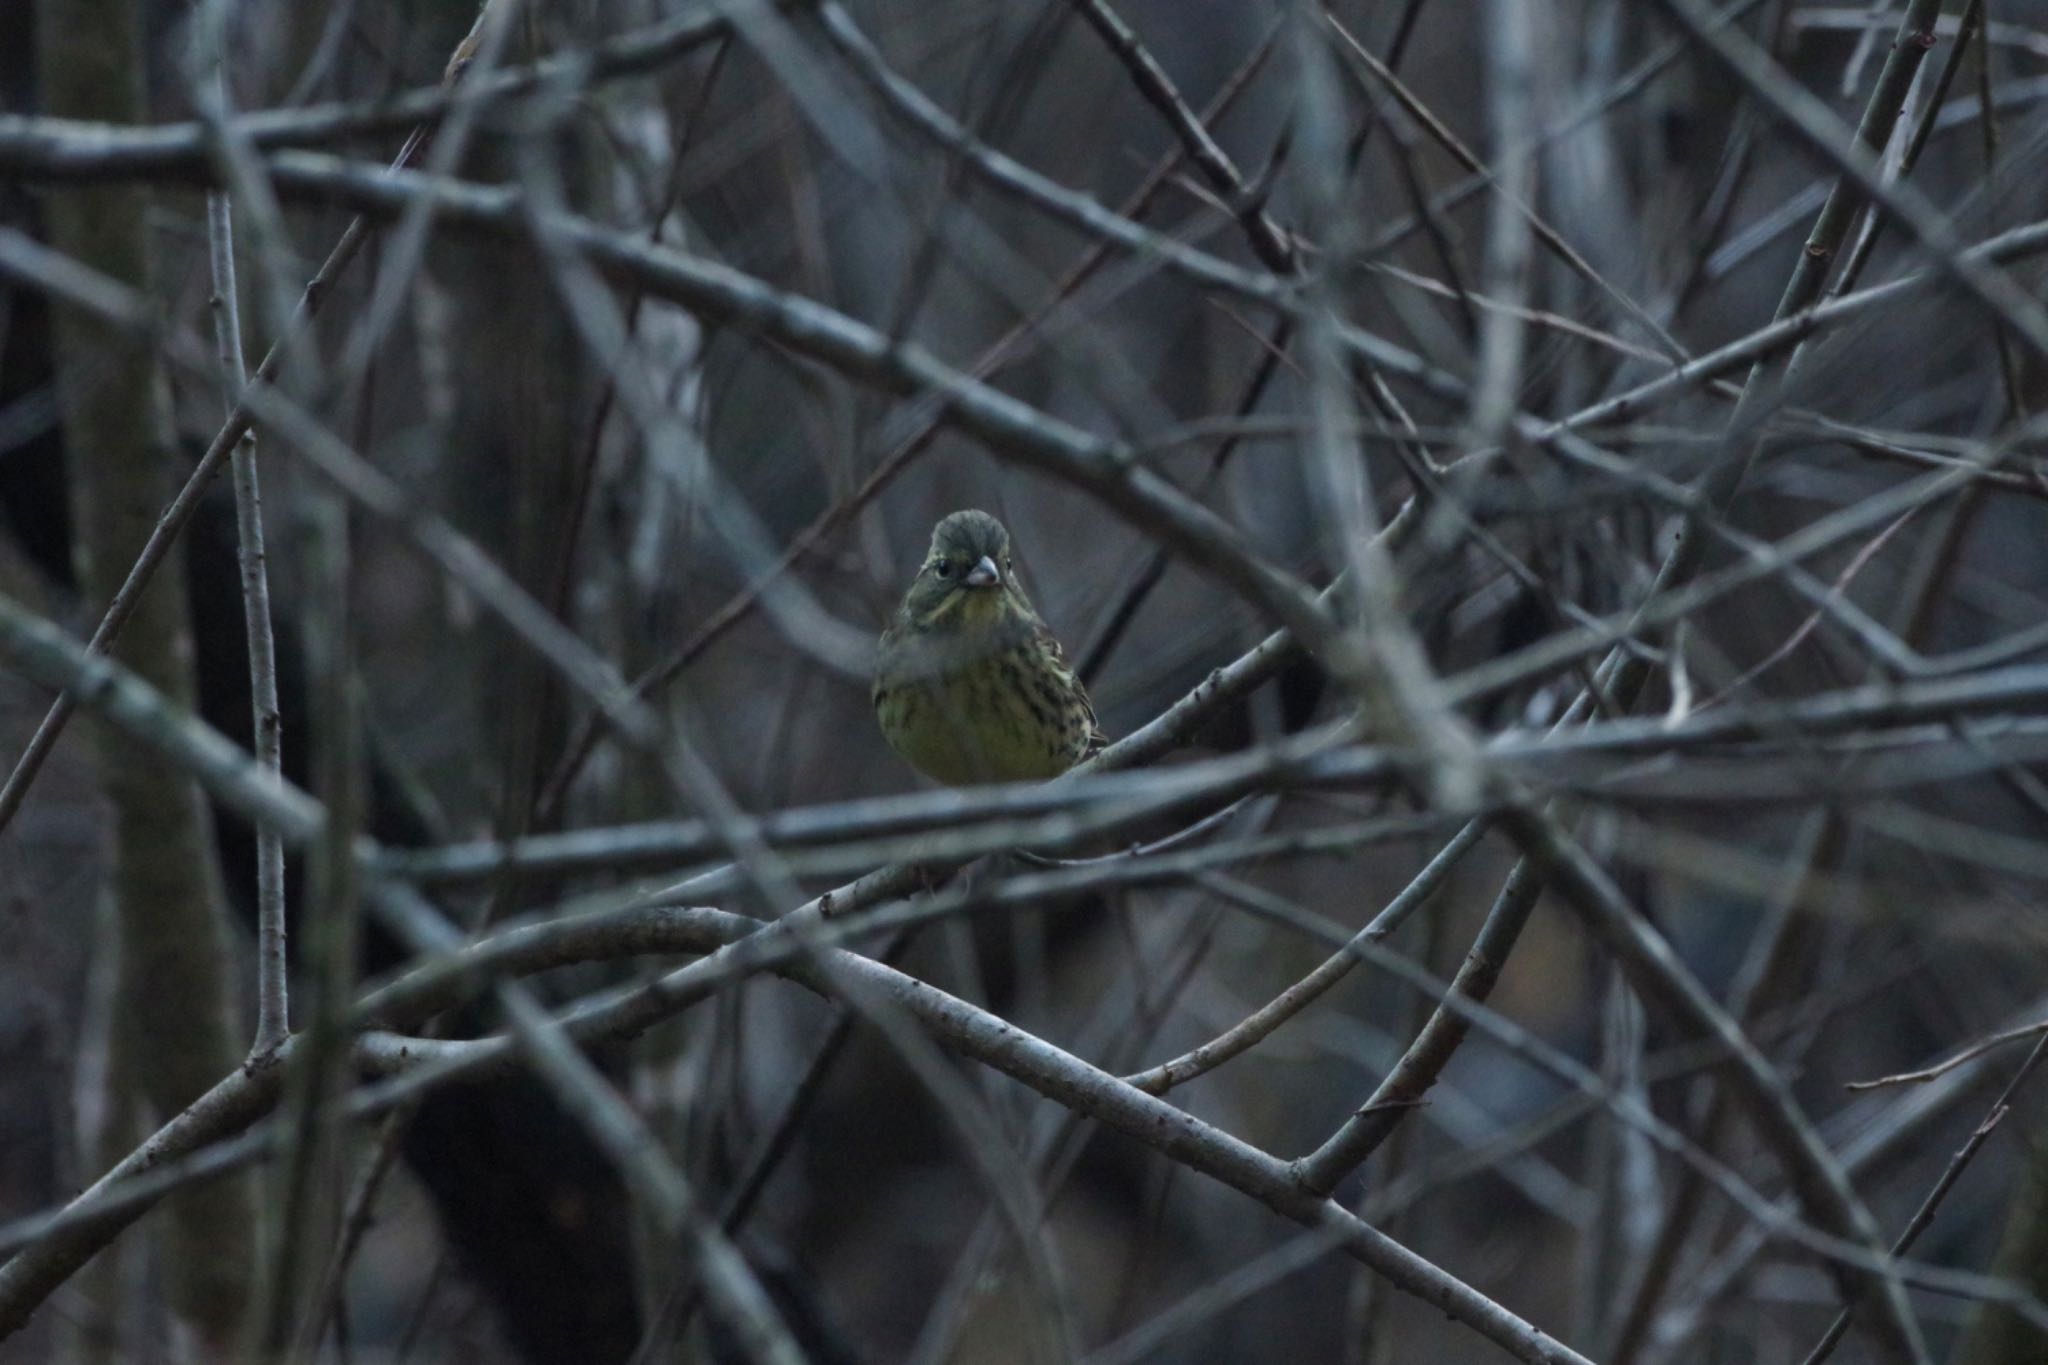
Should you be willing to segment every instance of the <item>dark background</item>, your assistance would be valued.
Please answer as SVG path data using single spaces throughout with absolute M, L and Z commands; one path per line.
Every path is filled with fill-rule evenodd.
M 519 104 L 487 114 L 459 173 L 511 181 L 536 145 L 583 213 L 711 257 L 913 340 L 963 369 L 1045 299 L 1088 242 L 978 180 L 885 116 L 800 16 L 808 79 L 729 41 L 579 95 L 564 117 Z M 674 456 L 637 439 L 530 248 L 437 231 L 360 383 L 332 391 L 384 257 L 373 249 L 335 292 L 299 392 L 429 510 L 476 540 L 630 677 L 697 634 L 746 582 L 713 526 L 728 509 Z M 792 573 L 841 622 L 878 630 L 943 512 L 980 505 L 1008 521 L 1038 606 L 1089 676 L 1106 731 L 1127 734 L 1273 627 L 1184 563 L 1171 563 L 1104 654 L 1094 649 L 1153 555 L 1148 537 L 1073 488 L 1024 474 L 943 431 L 876 495 L 856 494 L 922 412 L 780 349 L 649 300 L 636 332 L 689 435 L 779 550 L 834 513 Z M 604 1162 L 529 1081 L 452 1089 L 415 1114 L 349 1294 L 354 1360 L 626 1360 L 667 1286 L 639 1284 L 632 1215 Z M 1936 849 L 1885 834 L 1895 803 L 2037 849 L 2042 814 L 1983 777 L 1907 793 L 1847 793 L 1849 837 L 1827 892 L 1799 908 L 1798 945 L 1756 1031 L 1836 1148 L 1901 1117 L 1897 1091 L 1851 1106 L 1841 1083 L 1919 1065 L 2041 1006 L 2040 874 L 1961 841 Z M 884 1044 L 855 1029 L 740 1238 L 818 1360 L 1036 1360 L 1035 1307 L 954 1128 Z M 1401 1136 L 1343 1189 L 1415 1249 L 1589 1354 L 1610 1339 L 1679 1174 L 1675 1163 L 1520 1060 L 1476 1037 Z M 650 765 L 604 739 L 558 811 L 538 799 L 583 716 L 541 665 L 377 517 L 352 519 L 354 618 L 378 838 L 408 844 L 679 815 Z M 1823 171 L 1695 54 L 1545 145 L 1534 203 L 1565 241 L 1697 354 L 1767 322 L 1815 209 Z M 1212 1036 L 1311 968 L 1325 950 L 1184 887 L 953 922 L 920 938 L 904 965 L 1093 1061 L 1130 1071 Z M 120 1007 L 91 986 L 105 825 L 89 747 L 71 735 L 0 849 L 0 1214 L 39 1210 L 81 1182 L 95 1055 Z M 995 145 L 1060 183 L 1120 206 L 1174 141 L 1098 34 L 1060 3 L 854 6 L 896 69 Z M 1101 1347 L 1301 1234 L 1261 1208 L 986 1073 L 964 1070 L 1024 1150 L 1060 1152 L 1044 1180 L 1085 1346 Z M 997 377 L 1002 389 L 1092 431 L 1139 442 L 1240 409 L 1272 322 L 1160 271 L 1113 265 L 1054 313 Z M 913 788 L 871 721 L 866 686 L 756 611 L 708 643 L 658 698 L 744 809 L 759 812 Z M 812 997 L 762 981 L 602 1057 L 707 1191 L 726 1192 L 771 1129 L 834 1015 Z M 1814 801 L 1698 801 L 1600 812 L 1581 831 L 1717 994 L 1730 990 Z M 1862 427 L 1969 442 L 2041 401 L 2038 364 L 2008 385 L 1982 313 L 1927 295 L 1829 343 L 1793 402 Z M 1176 1094 L 1198 1114 L 1281 1156 L 1305 1153 L 1365 1097 L 1421 1019 L 1413 994 L 1365 969 L 1255 1053 Z M 363 99 L 434 82 L 474 14 L 466 3 L 239 6 L 231 50 L 237 103 Z M 48 314 L 35 290 L 0 288 L 0 587 L 85 634 L 97 613 L 72 578 Z M 1371 1302 L 1363 1269 L 1325 1255 L 1161 1345 L 1150 1360 L 1491 1360 L 1493 1349 L 1412 1299 Z M 1623 1000 L 1610 964 L 1547 902 L 1508 965 L 1492 1005 L 1681 1123 L 1700 1103 L 1683 1038 Z M 2003 94 L 1996 170 L 1980 146 L 1973 56 L 1914 181 L 1973 240 L 2042 212 L 2040 73 L 2048 6 L 1997 4 L 1985 80 Z M 1550 489 L 1505 477 L 1470 491 L 1474 506 L 1562 598 L 1602 613 L 1634 599 L 1665 515 L 1615 488 Z M 1320 585 L 1330 572 L 1295 441 L 1195 437 L 1155 459 L 1277 562 Z M 1330 7 L 1466 145 L 1493 158 L 1481 5 L 1434 0 Z M 1404 609 L 1446 673 L 1559 628 L 1558 617 L 1457 536 L 1403 552 Z M 2044 1238 L 2039 1083 L 2025 1091 L 1916 1247 L 1926 1261 L 1976 1271 Z M 1630 353 L 1555 325 L 1531 328 L 1518 402 L 1553 417 L 1659 372 L 1647 333 L 1542 251 L 1526 277 L 1533 309 L 1623 339 Z M 1930 654 L 1993 640 L 2042 619 L 2040 497 L 2003 491 L 1983 499 L 1923 643 Z M 1777 1248 L 1665 1359 L 1798 1359 L 1833 1313 L 1833 1285 L 1808 1256 Z M 1734 508 L 1745 530 L 1776 538 L 1912 473 L 1792 420 Z M 1371 84 L 1343 87 L 1355 145 L 1344 201 L 1366 243 L 1465 172 Z M 1546 5 L 1536 65 L 1545 128 L 1588 106 L 1672 35 L 1635 2 Z M 202 714 L 231 735 L 248 733 L 230 505 L 217 498 L 186 537 Z M 1197 110 L 1266 39 L 1284 6 L 1128 0 L 1117 8 Z M 1748 23 L 1799 80 L 1853 120 L 1889 41 L 1857 57 L 1865 5 L 1764 4 Z M 1283 224 L 1302 216 L 1287 137 L 1298 82 L 1283 38 L 1214 131 Z M 2008 1048 L 1858 1183 L 1888 1231 L 1898 1228 L 2020 1061 Z M 1360 856 L 1246 868 L 1245 876 L 1354 929 L 1406 883 L 1437 843 L 1415 838 Z M 108 1330 L 118 1359 L 174 1359 L 151 1258 L 134 1256 L 114 1320 L 62 1294 L 0 1359 L 36 1361 Z M 1346 301 L 1357 322 L 1469 377 L 1473 318 L 1404 274 L 1364 271 Z M 1711 694 L 1782 645 L 1811 609 L 1771 583 L 1696 618 L 1697 688 Z M 201 196 L 165 184 L 148 212 L 157 294 L 203 336 L 208 280 Z M 1490 839 L 1396 944 L 1443 976 L 1454 971 L 1509 862 Z M 1482 277 L 1489 198 L 1476 195 L 1368 262 L 1466 286 Z M 301 478 L 266 445 L 287 668 L 286 761 L 306 772 L 293 511 Z M 1305 660 L 1208 730 L 1195 752 L 1242 746 L 1335 714 L 1325 679 Z M 565 50 L 655 17 L 649 3 L 535 0 L 507 59 Z M 1646 469 L 1689 478 L 1728 408 L 1712 394 L 1649 412 L 1627 451 Z M 1213 191 L 1183 163 L 1142 216 L 1247 266 L 1258 263 Z M 1854 643 L 1825 626 L 1739 694 L 1796 696 L 1861 680 Z M 1903 580 L 1924 521 L 1858 562 L 1862 541 L 1811 566 L 1880 616 Z M 167 121 L 188 114 L 185 6 L 147 3 L 150 105 Z M 10 109 L 36 109 L 32 3 L 0 6 L 0 72 Z M 1663 1304 L 1683 1301 L 1743 1219 L 1710 1197 Z M 547 906 L 585 885 L 510 881 L 448 902 L 469 921 Z M 213 435 L 219 394 L 174 377 L 176 441 L 186 460 Z M 1265 813 L 1281 829 L 1358 816 L 1382 796 L 1291 796 Z M 0 673 L 0 757 L 25 741 L 48 697 Z M 332 209 L 287 206 L 301 276 L 347 221 Z M 1406 385 L 1400 397 L 1451 459 L 1464 408 Z M 1469 717 L 1492 730 L 1549 714 L 1557 688 L 1498 698 Z M 1297 422 L 1307 405 L 1291 353 L 1250 410 Z M 1936 1349 L 1955 1348 L 1970 1302 L 1917 1296 Z M 1723 1158 L 1773 1193 L 1777 1174 L 1740 1133 L 1719 1138 Z M 0 214 L 36 231 L 44 189 L 0 180 Z M 246 915 L 247 833 L 222 822 L 223 869 Z M 1382 510 L 1408 491 L 1400 462 L 1369 442 Z M 1891 232 L 1864 277 L 1875 283 L 1914 263 Z M 1160 1013 L 1156 994 L 1191 943 L 1201 955 Z M 565 996 L 606 979 L 592 968 L 547 983 Z M 399 139 L 377 135 L 345 149 L 383 162 Z

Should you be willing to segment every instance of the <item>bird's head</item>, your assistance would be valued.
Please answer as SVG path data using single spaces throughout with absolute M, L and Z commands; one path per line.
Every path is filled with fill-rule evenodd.
M 1016 578 L 1008 532 L 996 518 L 977 510 L 962 510 L 943 518 L 935 528 L 929 551 L 907 594 L 903 608 L 909 621 L 920 630 L 950 632 L 986 629 L 1020 613 L 1027 619 L 1032 611 Z

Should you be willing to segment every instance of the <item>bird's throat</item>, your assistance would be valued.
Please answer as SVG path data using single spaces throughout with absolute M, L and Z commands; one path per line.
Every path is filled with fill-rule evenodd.
M 936 606 L 927 620 L 927 627 L 948 633 L 977 634 L 994 629 L 1008 616 L 1006 594 L 999 590 L 979 589 L 960 589 L 948 593 Z

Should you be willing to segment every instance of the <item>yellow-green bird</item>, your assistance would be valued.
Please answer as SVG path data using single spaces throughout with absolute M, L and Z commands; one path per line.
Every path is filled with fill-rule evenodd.
M 1066 662 L 1057 640 L 1035 612 L 1017 579 L 1008 533 L 997 519 L 981 511 L 963 509 L 938 522 L 928 553 L 880 644 L 872 695 L 881 730 L 893 748 L 921 773 L 948 785 L 1047 779 L 1067 770 L 1103 742 L 1086 691 Z

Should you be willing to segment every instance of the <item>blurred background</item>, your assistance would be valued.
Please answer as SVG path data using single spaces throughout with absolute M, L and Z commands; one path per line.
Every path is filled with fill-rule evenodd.
M 1382 521 L 1427 477 L 1455 510 L 1398 542 L 1399 605 L 1446 679 L 1642 600 L 1676 523 L 1644 479 L 1689 483 L 1759 442 L 1729 520 L 1771 542 L 1987 451 L 2042 405 L 2044 365 L 1953 289 L 1919 290 L 1833 329 L 1738 435 L 1724 436 L 1746 366 L 1586 430 L 1629 477 L 1556 460 L 1468 398 L 1498 319 L 1516 325 L 1512 404 L 1556 421 L 1763 327 L 1780 303 L 1833 175 L 1653 4 L 1561 0 L 1527 23 L 1483 3 L 848 3 L 844 7 L 737 5 L 648 60 L 551 67 L 536 90 L 469 110 L 427 153 L 433 168 L 716 262 L 859 320 L 1137 455 L 1316 588 L 1342 566 L 1307 430 L 1316 399 L 1301 335 L 1272 309 L 1100 238 L 997 183 L 992 153 L 1246 271 L 1312 275 L 1346 321 L 1421 358 L 1450 385 L 1352 365 L 1341 377 L 1367 433 L 1351 445 Z M 647 695 L 742 811 L 759 813 L 917 789 L 872 722 L 864 658 L 946 512 L 975 505 L 1009 524 L 1034 601 L 1083 672 L 1108 735 L 1134 732 L 1277 624 L 1081 487 L 1020 469 L 945 422 L 932 395 L 889 392 L 750 329 L 562 270 L 532 238 L 434 222 L 372 234 L 279 382 L 402 491 L 413 516 L 445 520 Z M 596 1056 L 716 1208 L 814 1361 L 1491 1361 L 1498 1350 L 1251 1201 L 988 1071 L 956 1069 L 1044 1200 L 1067 1347 L 948 1100 L 831 1003 L 763 977 Z M 2028 1056 L 2022 1039 L 1918 1087 L 1844 1092 L 2046 1014 L 2039 781 L 2023 766 L 1880 779 L 1840 756 L 1715 763 L 1683 749 L 1559 812 L 1777 1066 L 1889 1235 L 1901 1228 Z M 1480 1030 L 1338 1197 L 1405 1244 L 1595 1360 L 1801 1360 L 1839 1306 L 1834 1279 L 1600 1104 Z M 620 738 L 394 518 L 339 500 L 266 430 L 260 436 L 289 775 L 309 785 L 356 773 L 364 831 L 408 848 L 688 816 L 656 761 Z M 308 1293 L 304 1359 L 413 1362 L 745 1359 L 656 1258 L 615 1173 L 535 1081 L 449 1086 L 322 1154 L 307 1216 L 323 1254 L 357 1209 L 370 1223 L 329 1302 Z M 0 841 L 0 1217 L 48 1208 L 134 1146 L 178 1107 L 148 1085 L 151 994 L 200 1010 L 123 943 L 107 751 L 72 724 Z M 903 947 L 897 965 L 1113 1072 L 1135 1072 L 1215 1036 L 1314 968 L 1333 944 L 1186 881 L 946 919 Z M 79 50 L 73 0 L 0 6 L 0 79 L 10 112 L 180 123 L 207 107 L 218 33 L 232 108 L 361 107 L 435 85 L 478 16 L 471 0 L 97 4 L 89 18 L 135 40 Z M 0 590 L 85 638 L 106 602 L 79 528 L 78 414 L 139 402 L 162 504 L 221 425 L 222 390 L 198 373 L 133 354 L 58 326 L 42 290 L 0 282 Z M 2040 440 L 2003 447 L 1998 476 L 1937 490 L 1805 560 L 1815 583 L 1953 674 L 2029 661 L 2044 602 Z M 2042 216 L 2048 4 L 2005 0 L 1940 10 L 1887 163 L 1925 125 L 1909 182 L 1968 244 Z M 1785 1178 L 1714 1085 L 1720 1054 L 1636 999 L 1607 955 L 1547 896 L 1506 962 L 1489 1004 L 1779 1197 Z M 1983 1281 L 1912 1297 L 1936 1359 L 2048 1360 L 2048 1098 L 2023 1084 L 1913 1248 L 1919 1261 L 2016 1285 L 2019 1308 L 1985 1303 Z M 225 1359 L 270 1233 L 216 1245 L 164 1211 L 125 1236 L 0 1347 L 0 1361 Z M 1434 1002 L 1365 966 L 1248 1055 L 1171 1093 L 1175 1103 L 1282 1158 L 1309 1153 L 1372 1094 Z M 1676 718 L 1899 676 L 1780 573 L 1690 615 L 1637 709 Z M 5 224 L 74 251 L 78 220 L 129 225 L 169 325 L 210 338 L 206 202 L 193 172 L 71 186 L 0 166 Z M 251 729 L 232 498 L 221 480 L 155 591 L 184 624 L 163 651 L 211 725 L 246 744 Z M 1884 80 L 1903 6 L 1754 0 L 1731 25 L 1851 126 Z M 1437 817 L 1342 855 L 1245 861 L 1231 875 L 1348 935 L 1404 888 L 1458 826 Z M 332 198 L 285 182 L 271 220 L 236 200 L 251 363 L 350 218 Z M 470 70 L 556 60 L 693 14 L 666 0 L 525 0 Z M 1515 853 L 1489 833 L 1387 945 L 1446 980 L 1464 960 Z M 222 980 L 208 997 L 244 1039 L 253 1007 L 253 841 L 245 823 L 206 811 Z M 1295 655 L 1268 685 L 1216 712 L 1174 763 L 1276 741 L 1350 705 L 1311 659 Z M 437 886 L 435 903 L 473 930 L 680 866 Z M 1232 836 L 1348 827 L 1416 806 L 1393 788 L 1262 794 L 1229 817 Z M 1461 706 L 1479 732 L 1542 734 L 1584 679 L 1552 667 Z M 51 694 L 0 670 L 0 758 L 22 751 Z M 390 163 L 411 123 L 393 116 L 319 146 L 363 169 Z M 551 971 L 538 986 L 563 1001 L 672 965 L 646 961 Z M 1927 268 L 1909 233 L 1884 230 L 1856 285 Z M 970 154 L 915 121 L 922 98 L 973 135 Z M 360 971 L 389 973 L 400 949 L 365 925 Z M 443 1037 L 491 1030 L 480 1006 L 435 1021 Z M 278 1175 L 257 1172 L 239 1196 L 274 1214 Z M 1883 1358 L 1854 1328 L 1834 1359 Z M 319 896 L 293 862 L 291 914 Z

